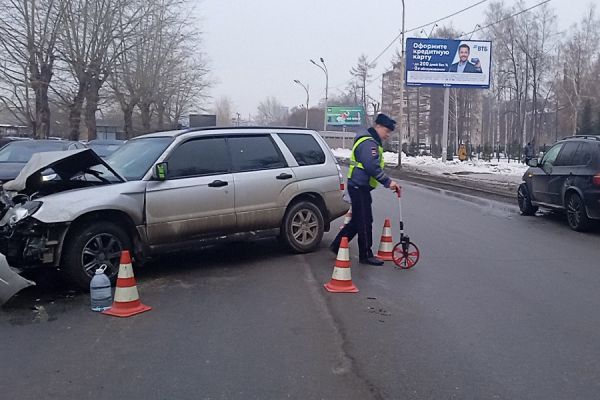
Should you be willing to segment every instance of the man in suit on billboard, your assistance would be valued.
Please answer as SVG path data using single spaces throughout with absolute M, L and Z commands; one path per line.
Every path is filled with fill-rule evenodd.
M 469 62 L 470 48 L 467 44 L 461 44 L 459 47 L 459 62 L 455 63 L 450 66 L 449 72 L 468 73 L 482 73 L 481 64 L 479 59 L 471 59 L 475 63 Z

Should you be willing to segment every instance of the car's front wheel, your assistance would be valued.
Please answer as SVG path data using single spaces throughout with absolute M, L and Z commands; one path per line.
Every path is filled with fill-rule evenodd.
M 567 196 L 566 202 L 567 220 L 569 225 L 573 230 L 578 231 L 584 231 L 588 229 L 590 223 L 585 207 L 583 200 L 579 194 L 575 193 L 572 193 Z
M 322 239 L 324 232 L 324 220 L 322 212 L 314 203 L 307 201 L 301 201 L 290 206 L 286 212 L 282 225 L 281 238 L 284 243 L 292 250 L 299 253 L 305 253 L 313 251 L 318 247 Z
M 98 221 L 75 228 L 68 236 L 63 255 L 63 267 L 69 278 L 81 289 L 88 290 L 90 282 L 96 270 L 103 265 L 107 266 L 105 273 L 114 284 L 119 270 L 120 257 L 122 250 L 131 250 L 131 240 L 128 234 L 120 227 L 112 222 Z
M 529 216 L 535 215 L 538 209 L 538 206 L 533 206 L 527 185 L 523 182 L 518 188 L 517 194 L 518 204 L 522 215 Z

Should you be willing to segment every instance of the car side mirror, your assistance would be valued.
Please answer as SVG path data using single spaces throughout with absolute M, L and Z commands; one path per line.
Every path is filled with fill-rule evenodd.
M 539 166 L 539 162 L 538 159 L 534 159 L 536 158 L 528 160 L 527 165 L 531 167 L 537 167 Z
M 167 162 L 163 162 L 155 165 L 153 176 L 154 179 L 160 181 L 164 181 L 167 179 L 168 173 L 168 164 Z

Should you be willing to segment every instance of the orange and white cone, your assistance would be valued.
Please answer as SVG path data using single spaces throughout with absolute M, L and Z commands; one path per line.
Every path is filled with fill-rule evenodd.
M 352 209 L 350 208 L 346 214 L 345 213 L 343 224 L 340 228 L 341 229 L 342 229 L 351 221 L 352 217 Z
M 376 256 L 379 259 L 385 261 L 393 261 L 393 251 L 394 245 L 392 235 L 391 223 L 389 219 L 386 219 L 384 225 L 380 243 L 378 252 Z
M 347 237 L 343 237 L 340 244 L 331 280 L 324 285 L 325 289 L 330 292 L 341 293 L 356 293 L 359 291 L 353 283 L 351 277 L 351 265 L 349 253 L 348 239 Z
M 121 317 L 129 317 L 147 311 L 151 310 L 152 307 L 142 304 L 140 300 L 135 280 L 129 251 L 122 251 L 113 305 L 110 309 L 103 312 L 103 314 Z

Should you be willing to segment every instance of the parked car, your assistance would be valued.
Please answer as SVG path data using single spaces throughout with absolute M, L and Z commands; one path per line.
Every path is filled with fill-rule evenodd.
M 331 221 L 345 214 L 349 206 L 343 201 L 344 182 L 340 167 L 324 140 L 313 130 L 282 128 L 206 128 L 155 133 L 132 139 L 104 161 L 90 149 L 71 151 L 61 155 L 57 153 L 37 154 L 16 180 L 5 185 L 5 189 L 14 193 L 13 204 L 5 200 L 0 222 L 0 249 L 13 267 L 28 268 L 42 265 L 61 266 L 75 283 L 86 289 L 95 270 L 106 263 L 109 278 L 116 279 L 121 250 L 131 249 L 139 262 L 160 253 L 223 241 L 276 236 L 294 252 L 310 252 L 318 247 L 324 232 L 329 230 Z M 41 174 L 50 167 L 60 179 L 43 181 Z
M 125 142 L 121 140 L 99 140 L 98 139 L 87 142 L 87 146 L 96 152 L 100 157 L 105 158 L 107 157 L 121 147 Z
M 0 150 L 0 183 L 9 181 L 15 179 L 21 170 L 27 163 L 35 153 L 43 152 L 60 151 L 85 148 L 85 145 L 78 142 L 63 140 L 17 140 L 9 143 Z
M 32 140 L 30 139 L 31 138 L 6 136 L 7 137 L 0 137 L 0 149 L 9 143 L 10 143 L 14 141 L 25 140 Z
M 530 167 L 523 176 L 523 182 L 519 186 L 517 195 L 519 207 L 523 215 L 534 215 L 539 207 L 562 211 L 566 212 L 568 224 L 573 229 L 577 231 L 584 231 L 589 227 L 591 220 L 600 220 L 600 136 L 573 136 L 560 141 L 555 144 L 545 153 L 541 159 L 532 159 L 529 163 Z

